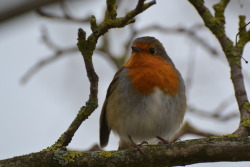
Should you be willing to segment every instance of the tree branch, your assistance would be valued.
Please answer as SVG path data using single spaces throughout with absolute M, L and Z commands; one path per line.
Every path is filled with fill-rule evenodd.
M 197 30 L 201 28 L 203 28 L 199 25 L 195 25 L 190 28 L 190 29 L 183 27 L 174 27 L 172 28 L 168 27 L 164 27 L 156 25 L 153 25 L 136 30 L 131 24 L 131 31 L 130 35 L 124 45 L 125 51 L 119 55 L 116 55 L 112 53 L 109 47 L 109 43 L 108 34 L 104 35 L 102 39 L 102 45 L 96 48 L 96 51 L 98 51 L 102 54 L 110 61 L 114 64 L 117 69 L 119 69 L 124 63 L 127 59 L 129 55 L 129 47 L 131 43 L 131 39 L 135 38 L 137 35 L 145 33 L 151 31 L 156 31 L 164 33 L 186 34 L 188 36 L 193 40 L 195 41 L 214 56 L 217 56 L 218 54 L 217 50 L 208 43 L 203 39 L 196 34 Z M 75 47 L 70 47 L 65 49 L 58 46 L 50 39 L 46 29 L 44 27 L 42 30 L 42 38 L 44 42 L 47 46 L 49 48 L 53 51 L 55 52 L 53 56 L 45 59 L 39 62 L 32 67 L 28 71 L 21 79 L 21 83 L 26 83 L 33 75 L 48 63 L 54 62 L 52 61 L 46 61 L 50 59 L 56 60 L 63 56 L 69 52 L 69 50 L 75 51 L 79 50 Z M 56 56 L 59 52 L 60 56 Z M 40 64 L 44 64 L 41 67 Z M 35 70 L 34 72 L 31 70 Z
M 171 27 L 164 27 L 157 25 L 153 25 L 144 28 L 139 31 L 141 33 L 142 33 L 154 30 L 154 31 L 157 30 L 158 32 L 169 33 L 180 33 L 188 35 L 188 36 L 203 47 L 209 52 L 213 55 L 218 55 L 218 51 L 207 43 L 206 40 L 203 39 L 196 34 L 196 29 L 201 27 L 199 27 L 199 26 L 191 28 L 179 27 L 169 28 Z
M 36 9 L 36 12 L 41 16 L 46 17 L 52 19 L 53 19 L 61 20 L 66 21 L 64 20 L 78 23 L 88 23 L 89 19 L 89 16 L 85 17 L 87 16 L 80 18 L 78 18 L 72 15 L 69 10 L 66 4 L 65 0 L 59 0 L 59 4 L 63 12 L 63 15 L 59 16 L 61 15 L 57 15 L 50 13 L 46 12 L 41 8 L 40 7 Z
M 154 31 L 161 32 L 167 34 L 167 33 L 178 34 L 185 34 L 204 48 L 213 55 L 216 56 L 218 55 L 218 51 L 213 47 L 210 45 L 203 39 L 196 34 L 197 30 L 201 28 L 203 28 L 199 25 L 195 25 L 188 29 L 189 28 L 181 27 L 172 27 L 174 28 L 168 27 L 164 27 L 157 25 L 152 25 L 145 27 L 141 29 L 135 29 L 132 24 L 130 27 L 130 36 L 128 37 L 129 41 L 128 39 L 124 45 L 125 51 L 125 52 L 119 55 L 115 55 L 112 53 L 108 47 L 109 43 L 107 36 L 103 37 L 103 42 L 101 46 L 97 48 L 97 51 L 100 51 L 100 53 L 104 54 L 115 66 L 118 69 L 122 66 L 127 59 L 129 55 L 129 47 L 131 43 L 131 40 L 140 34 L 146 33 L 150 31 Z
M 47 0 L 37 1 L 31 0 L 27 0 L 25 1 L 21 1 L 14 3 L 11 5 L 5 5 L 7 4 L 2 5 L 3 7 L 1 8 L 0 15 L 0 23 L 1 23 L 8 20 L 20 15 L 24 13 L 26 13 L 42 6 L 48 5 L 51 4 L 55 3 L 59 0 Z
M 91 16 L 90 21 L 91 28 L 92 32 L 88 38 L 86 38 L 86 32 L 80 28 L 78 31 L 78 41 L 77 46 L 83 57 L 87 73 L 88 78 L 90 82 L 90 93 L 88 101 L 86 102 L 86 106 L 83 106 L 74 120 L 69 127 L 61 136 L 54 145 L 50 149 L 65 147 L 70 143 L 74 134 L 80 126 L 83 121 L 87 119 L 98 106 L 98 77 L 95 71 L 92 60 L 93 53 L 96 48 L 97 42 L 100 36 L 105 34 L 109 29 L 123 27 L 131 23 L 131 20 L 134 20 L 134 17 L 148 8 L 154 4 L 155 4 L 155 1 L 149 2 L 144 4 L 144 0 L 139 0 L 137 5 L 135 9 L 131 11 L 123 17 L 119 18 L 116 18 L 116 0 L 107 0 L 107 9 L 105 17 L 102 23 L 98 25 L 96 22 L 95 16 Z
M 250 136 L 250 104 L 248 100 L 243 78 L 241 66 L 241 60 L 243 49 L 245 45 L 250 39 L 250 37 L 247 41 L 244 37 L 244 42 L 241 42 L 243 39 L 241 35 L 238 44 L 241 44 L 240 47 L 232 44 L 234 43 L 226 36 L 225 31 L 225 24 L 224 11 L 226 7 L 230 0 L 221 0 L 218 4 L 214 5 L 215 15 L 216 16 L 212 16 L 211 12 L 204 5 L 204 0 L 188 0 L 196 9 L 200 15 L 203 20 L 205 24 L 216 37 L 220 43 L 221 46 L 224 52 L 230 67 L 231 71 L 231 77 L 233 84 L 236 98 L 241 116 L 241 122 L 239 128 L 234 132 L 240 136 Z M 243 19 L 240 19 L 240 28 L 242 28 Z M 249 34 L 250 29 L 247 33 Z
M 215 134 L 199 130 L 195 127 L 190 124 L 189 122 L 185 122 L 182 127 L 177 133 L 176 135 L 175 133 L 174 139 L 177 140 L 175 139 L 179 139 L 183 136 L 187 134 L 197 135 L 200 136 L 205 137 L 209 137 L 217 135 L 218 134 Z
M 46 65 L 48 65 L 48 64 L 53 62 L 64 56 L 69 55 L 72 53 L 76 52 L 77 50 L 77 48 L 73 47 L 72 48 L 68 48 L 61 50 L 57 50 L 53 55 L 43 59 L 38 62 L 27 71 L 22 77 L 20 81 L 23 84 L 27 83 L 28 80 L 30 80 L 30 78 Z
M 150 145 L 142 148 L 144 154 L 142 154 L 136 149 L 131 149 L 119 151 L 110 151 L 82 152 L 62 150 L 43 150 L 43 151 L 0 161 L 0 167 L 11 167 L 20 166 L 24 167 L 33 166 L 42 166 L 46 167 L 50 166 L 59 167 L 63 166 L 72 167 L 97 167 L 106 167 L 111 166 L 128 167 L 141 166 L 148 167 L 157 166 L 162 167 L 169 166 L 186 165 L 203 162 L 235 161 L 250 161 L 250 138 L 244 138 L 228 137 L 218 138 L 214 137 L 214 138 L 199 139 L 173 143 L 165 145 Z
M 226 111 L 226 107 L 227 109 L 231 103 L 232 105 L 233 100 L 231 96 L 230 97 L 225 99 L 220 103 L 212 110 L 211 111 L 202 109 L 200 109 L 191 105 L 189 105 L 188 104 L 187 109 L 190 113 L 195 114 L 202 117 L 206 118 L 210 118 L 214 120 L 225 121 L 227 121 L 233 118 L 235 118 L 239 116 L 239 114 L 238 113 L 234 111 L 229 114 L 224 114 L 222 113 Z
M 96 31 L 96 37 L 99 37 L 108 31 L 109 29 L 114 28 L 119 28 L 123 27 L 127 25 L 135 22 L 134 17 L 140 13 L 144 11 L 156 3 L 156 1 L 154 0 L 144 4 L 145 0 L 139 0 L 137 5 L 135 9 L 129 12 L 123 17 L 116 18 L 114 12 L 112 12 L 113 14 L 112 16 L 106 12 L 105 18 L 103 22 L 99 25 L 99 29 L 100 30 Z M 110 9 L 111 7 L 109 6 L 115 6 L 115 0 L 107 0 L 107 5 Z M 112 9 L 115 9 L 115 7 L 112 7 Z

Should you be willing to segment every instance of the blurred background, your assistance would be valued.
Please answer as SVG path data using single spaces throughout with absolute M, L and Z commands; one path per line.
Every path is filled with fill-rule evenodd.
M 83 59 L 76 47 L 78 28 L 83 28 L 89 36 L 90 30 L 88 20 L 90 15 L 95 15 L 98 23 L 102 21 L 106 7 L 105 1 L 95 0 L 45 0 L 41 2 L 33 0 L 0 0 L 0 123 L 0 159 L 4 159 L 41 150 L 53 144 L 68 127 L 88 98 L 89 92 L 89 83 L 86 74 Z M 203 26 L 203 22 L 194 8 L 188 1 L 172 0 L 165 1 L 158 0 L 156 4 L 138 16 L 135 23 L 125 28 L 109 30 L 108 34 L 101 38 L 98 43 L 98 47 L 93 58 L 96 71 L 99 76 L 99 108 L 82 125 L 76 133 L 68 148 L 76 150 L 86 150 L 99 143 L 99 115 L 106 93 L 107 88 L 119 66 L 130 53 L 129 45 L 134 38 L 145 35 L 157 37 L 164 45 L 166 50 L 185 79 L 187 89 L 188 109 L 184 123 L 192 128 L 191 133 L 183 133 L 181 140 L 199 138 L 211 135 L 219 135 L 231 133 L 237 129 L 239 122 L 238 108 L 234 96 L 234 92 L 230 76 L 230 69 L 218 42 L 212 34 Z M 230 2 L 225 12 L 226 18 L 226 32 L 233 42 L 238 31 L 238 15 L 246 15 L 246 22 L 250 22 L 250 0 L 235 0 Z M 219 163 L 212 163 L 189 165 L 194 167 L 223 166 L 249 166 L 250 162 L 221 162 Z M 118 3 L 118 15 L 122 16 L 128 11 L 134 8 L 137 1 L 132 0 L 120 1 Z M 250 94 L 250 66 L 242 61 L 246 90 Z M 115 150 L 118 146 L 118 138 L 112 134 L 106 150 Z M 248 42 L 243 55 L 250 62 L 250 44 Z M 212 12 L 212 6 L 219 0 L 206 0 L 206 4 Z

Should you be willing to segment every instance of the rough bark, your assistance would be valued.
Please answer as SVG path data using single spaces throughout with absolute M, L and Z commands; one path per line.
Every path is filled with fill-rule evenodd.
M 185 165 L 197 163 L 207 162 L 230 161 L 250 161 L 250 138 L 225 137 L 215 138 L 211 138 L 191 140 L 173 143 L 166 145 L 153 145 L 143 148 L 144 155 L 136 149 L 132 149 L 120 151 L 107 151 L 85 152 L 80 152 L 61 150 L 47 150 L 22 156 L 0 161 L 0 166 L 3 167 L 26 167 L 34 166 L 47 167 L 51 166 L 58 167 L 64 166 L 71 167 L 75 167 L 79 166 L 84 167 L 108 167 L 112 166 L 127 167 L 137 167 L 141 166 L 145 167 Z
M 224 52 L 230 68 L 230 72 L 235 94 L 236 99 L 238 104 L 239 111 L 241 115 L 241 121 L 239 127 L 235 132 L 238 136 L 245 136 L 245 137 L 250 135 L 250 104 L 247 95 L 244 83 L 244 79 L 242 74 L 242 70 L 241 61 L 243 50 L 246 44 L 250 39 L 250 30 L 246 30 L 245 16 L 239 16 L 239 32 L 236 36 L 237 38 L 238 34 L 240 38 L 239 41 L 235 41 L 235 45 L 227 36 L 225 30 L 225 19 L 224 12 L 230 0 L 222 0 L 218 3 L 213 6 L 215 12 L 214 17 L 208 8 L 204 4 L 204 0 L 188 0 L 195 8 L 201 17 L 203 21 L 206 26 L 215 36 L 218 40 Z

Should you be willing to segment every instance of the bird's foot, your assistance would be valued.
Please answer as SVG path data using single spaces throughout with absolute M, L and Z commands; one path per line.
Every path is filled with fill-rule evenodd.
M 132 147 L 135 148 L 139 151 L 140 151 L 140 154 L 141 152 L 144 156 L 145 154 L 141 148 L 144 144 L 149 144 L 145 141 L 141 142 L 143 143 L 137 144 L 132 140 L 131 136 L 129 136 L 129 138 L 131 142 Z
M 181 139 L 177 138 L 171 141 L 166 140 L 159 136 L 156 136 L 157 139 L 161 141 L 157 144 L 169 144 L 173 143 L 177 141 L 181 141 L 179 140 Z
M 138 145 L 138 146 L 143 147 L 144 146 L 148 146 L 148 142 L 147 141 L 143 141 L 139 144 Z
M 171 143 L 177 142 L 178 141 L 182 141 L 178 138 L 175 138 Z
M 159 136 L 156 136 L 157 139 L 161 141 L 157 144 L 168 144 L 171 143 L 167 140 L 166 140 Z

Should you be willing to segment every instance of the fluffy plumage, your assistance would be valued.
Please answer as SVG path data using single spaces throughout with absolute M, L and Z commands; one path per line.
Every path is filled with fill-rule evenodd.
M 132 47 L 132 56 L 116 74 L 108 89 L 105 101 L 102 110 L 100 120 L 100 145 L 103 147 L 107 145 L 111 129 L 120 137 L 120 144 L 119 148 L 125 148 L 129 146 L 131 141 L 130 142 L 129 135 L 135 143 L 136 143 L 155 138 L 157 136 L 167 139 L 171 138 L 178 129 L 183 119 L 186 108 L 186 104 L 185 87 L 184 82 L 180 74 L 167 54 L 162 44 L 156 39 L 152 37 L 142 37 L 134 40 Z

